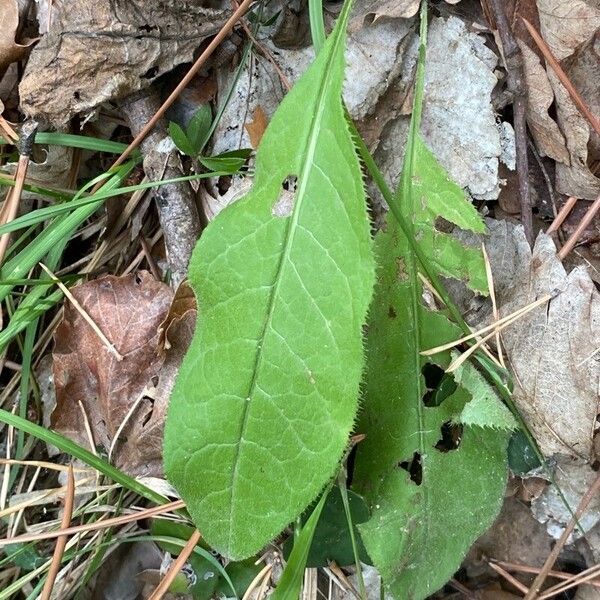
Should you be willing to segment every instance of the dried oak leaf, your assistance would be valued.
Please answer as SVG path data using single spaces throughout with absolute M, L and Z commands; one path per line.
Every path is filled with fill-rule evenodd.
M 78 112 L 90 112 L 102 102 L 123 97 L 146 87 L 155 79 L 181 63 L 191 61 L 194 52 L 206 37 L 213 35 L 219 30 L 230 13 L 226 11 L 203 7 L 195 0 L 155 0 L 144 2 L 125 0 L 73 0 L 59 8 L 54 8 L 52 30 L 44 36 L 31 54 L 20 87 L 21 108 L 26 115 L 49 122 L 56 126 L 64 125 Z
M 86 414 L 96 446 L 101 446 L 107 453 L 121 425 L 131 409 L 138 402 L 114 446 L 112 462 L 131 475 L 160 475 L 162 468 L 161 446 L 164 415 L 168 399 L 152 394 L 152 379 L 157 377 L 168 358 L 163 350 L 162 331 L 174 295 L 168 285 L 155 280 L 147 271 L 122 277 L 108 276 L 74 287 L 71 291 L 79 303 L 123 357 L 121 361 L 107 347 L 77 310 L 69 303 L 65 304 L 63 319 L 56 332 L 53 365 L 57 404 L 51 419 L 52 427 L 85 447 L 89 447 L 82 409 Z
M 15 36 L 17 32 L 19 24 L 19 13 L 17 0 L 0 0 L 0 22 L 3 24 L 0 28 L 0 77 L 1 79 L 10 64 L 24 58 L 29 50 L 31 44 L 36 40 L 31 40 L 24 44 L 19 44 L 15 42 Z
M 527 305 L 546 294 L 559 292 L 548 304 L 533 310 L 503 331 L 502 339 L 515 384 L 514 399 L 545 455 L 560 454 L 590 460 L 593 449 L 593 433 L 598 412 L 598 391 L 600 383 L 600 356 L 593 356 L 594 351 L 600 347 L 600 296 L 586 268 L 578 267 L 567 273 L 557 256 L 553 240 L 541 233 L 532 252 L 525 238 L 522 227 L 505 222 L 489 220 L 490 237 L 486 243 L 492 269 L 500 315 L 504 316 Z

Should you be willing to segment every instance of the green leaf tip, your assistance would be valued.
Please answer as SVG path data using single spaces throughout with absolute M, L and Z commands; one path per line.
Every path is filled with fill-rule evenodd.
M 351 3 L 346 3 L 336 26 L 316 60 L 283 101 L 267 129 L 257 154 L 253 191 L 221 213 L 204 231 L 190 263 L 190 282 L 198 298 L 199 315 L 195 336 L 183 363 L 170 402 L 166 426 L 164 455 L 166 474 L 186 502 L 195 523 L 211 546 L 232 559 L 242 559 L 257 552 L 307 507 L 336 472 L 354 423 L 363 364 L 362 331 L 374 283 L 374 262 L 362 175 L 341 104 L 344 64 L 344 41 Z

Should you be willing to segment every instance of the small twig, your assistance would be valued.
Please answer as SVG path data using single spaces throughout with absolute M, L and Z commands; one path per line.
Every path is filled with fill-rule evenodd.
M 563 260 L 572 251 L 581 237 L 585 230 L 592 221 L 600 208 L 600 196 L 598 196 L 587 210 L 587 211 L 583 217 L 575 230 L 558 253 L 559 260 Z
M 164 233 L 166 253 L 171 273 L 171 285 L 176 288 L 186 276 L 188 264 L 200 233 L 201 226 L 194 193 L 189 182 L 163 184 L 152 192 L 155 200 L 161 227 Z M 167 122 L 162 118 L 140 144 L 140 150 L 144 158 L 143 165 L 144 171 L 149 181 L 159 181 L 163 179 L 175 179 L 184 175 L 177 149 L 168 141 Z M 133 135 L 136 136 L 140 130 L 140 125 L 151 120 L 160 108 L 160 99 L 156 90 L 150 89 L 126 98 L 121 104 L 121 110 Z
M 556 231 L 560 228 L 575 206 L 578 200 L 576 197 L 569 197 L 565 203 L 561 208 L 553 221 L 546 231 L 546 235 L 550 235 Z
M 55 548 L 44 586 L 39 600 L 49 600 L 51 596 L 52 590 L 57 576 L 68 539 L 68 535 L 63 535 L 57 538 Z M 70 526 L 73 511 L 75 487 L 73 470 L 71 466 L 68 471 L 67 486 L 67 492 L 65 498 L 63 517 L 61 521 L 61 529 L 66 529 Z
M 526 107 L 526 88 L 524 78 L 522 55 L 505 12 L 506 3 L 501 0 L 487 0 L 492 10 L 501 41 L 507 73 L 507 89 L 513 96 L 513 123 L 515 132 L 516 162 L 520 206 L 521 210 L 521 219 L 528 242 L 532 247 L 534 240 L 532 214 L 529 187 L 529 172 L 527 148 Z
M 600 488 L 600 477 L 599 475 L 582 498 L 576 510 L 560 538 L 556 543 L 531 587 L 524 600 L 532 600 L 536 597 L 554 565 L 568 538 L 573 531 L 578 521 L 597 492 Z
M 540 600 L 545 600 L 574 587 L 584 584 L 591 584 L 590 580 L 596 578 L 600 573 L 600 565 L 595 565 L 575 575 L 571 575 L 566 581 L 563 581 L 547 589 L 539 596 Z
M 26 177 L 38 124 L 34 121 L 26 121 L 21 128 L 21 134 L 18 142 L 19 148 L 19 158 L 15 175 L 15 184 L 13 189 L 8 191 L 0 216 L 0 223 L 5 224 L 12 222 L 17 215 L 23 188 Z M 10 234 L 7 233 L 0 236 L 0 264 L 3 262 L 10 239 Z
M 144 519 L 161 514 L 185 508 L 185 502 L 181 500 L 171 502 L 147 509 L 131 514 L 86 524 L 53 531 L 44 532 L 33 534 L 24 534 L 20 536 L 0 539 L 0 547 L 12 544 L 32 542 L 49 539 L 54 539 L 65 535 L 70 536 L 78 533 L 95 531 L 117 526 Z
M 161 600 L 168 591 L 171 584 L 177 575 L 181 570 L 192 553 L 195 547 L 200 539 L 201 535 L 199 531 L 195 530 L 175 561 L 174 561 L 163 579 L 148 600 Z
M 161 281 L 162 277 L 159 269 L 151 253 L 151 248 L 143 234 L 140 233 L 139 237 L 142 250 L 144 256 L 152 274 L 156 280 Z
M 455 347 L 472 339 L 480 337 L 481 335 L 490 331 L 495 335 L 496 330 L 500 330 L 505 326 L 513 322 L 531 310 L 551 300 L 555 296 L 551 294 L 546 294 L 537 300 L 488 325 L 472 333 L 454 341 L 440 346 L 422 351 L 420 354 L 424 356 L 430 356 Z
M 493 559 L 490 559 L 490 561 L 504 568 L 509 571 L 519 572 L 539 575 L 541 568 L 537 567 Z M 551 577 L 563 580 L 571 580 L 574 574 L 552 570 L 547 574 Z M 585 582 L 589 585 L 595 587 L 600 587 L 600 580 L 592 580 Z
M 484 244 L 482 243 L 481 247 L 485 265 L 487 282 L 492 306 L 492 315 L 495 323 L 497 323 L 500 318 L 496 300 L 492 269 L 486 249 Z M 500 331 L 496 329 L 496 344 L 499 364 L 504 368 L 506 368 L 506 366 L 503 355 Z
M 497 564 L 489 562 L 489 566 L 520 591 L 525 594 L 529 593 L 528 592 L 528 588 L 518 580 L 505 570 Z
M 591 111 L 577 90 L 576 90 L 545 41 L 528 20 L 523 17 L 521 18 L 529 33 L 546 60 L 570 95 L 574 103 L 598 135 L 600 135 L 600 121 Z
M 74 307 L 89 325 L 102 342 L 115 357 L 117 361 L 122 361 L 124 357 L 120 354 L 114 345 L 106 336 L 81 305 L 66 286 L 50 271 L 47 266 L 40 262 L 40 266 L 49 276 L 52 280 L 68 299 Z

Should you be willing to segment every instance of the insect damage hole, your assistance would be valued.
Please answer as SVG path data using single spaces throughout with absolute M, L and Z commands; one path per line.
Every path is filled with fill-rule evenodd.
M 463 428 L 462 424 L 458 424 L 448 421 L 443 424 L 440 429 L 441 433 L 441 437 L 435 445 L 435 448 L 442 453 L 446 453 L 458 449 L 462 440 Z
M 421 455 L 417 452 L 415 452 L 410 460 L 402 461 L 397 464 L 397 468 L 398 467 L 408 472 L 412 481 L 417 485 L 421 485 L 423 476 L 422 469 Z
M 274 204 L 271 211 L 273 216 L 282 218 L 291 216 L 295 203 L 297 184 L 297 177 L 293 175 L 288 175 L 283 181 L 281 185 L 281 190 L 278 199 Z

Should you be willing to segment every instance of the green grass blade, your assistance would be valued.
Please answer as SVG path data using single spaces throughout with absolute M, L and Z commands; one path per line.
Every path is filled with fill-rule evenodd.
M 271 600 L 298 600 L 302 584 L 304 572 L 313 538 L 320 516 L 331 488 L 330 485 L 324 493 L 297 537 L 294 541 L 294 546 L 290 555 L 282 576 L 275 590 L 271 596 Z
M 127 148 L 127 144 L 87 136 L 54 132 L 38 132 L 35 137 L 35 143 L 40 144 L 55 145 L 76 148 L 93 151 L 105 152 L 115 154 L 120 154 Z M 7 139 L 0 137 L 0 144 L 9 144 Z M 139 150 L 134 150 L 133 157 L 139 157 Z
M 0 272 L 0 300 L 4 299 L 12 290 L 14 286 L 2 284 L 2 281 L 23 278 L 52 248 L 70 238 L 73 232 L 102 205 L 103 200 L 97 200 L 96 202 L 80 207 L 49 225 L 40 235 L 18 254 L 4 264 Z M 131 161 L 121 167 L 102 188 L 105 189 L 114 189 L 120 186 L 121 182 L 133 168 L 135 163 Z
M 158 504 L 167 503 L 168 499 L 161 495 L 124 473 L 107 462 L 64 436 L 40 426 L 0 408 L 0 421 L 23 431 L 47 443 L 55 446 L 60 450 L 80 460 L 130 491 Z
M 142 183 L 136 185 L 119 187 L 111 190 L 103 188 L 94 194 L 82 197 L 80 193 L 70 201 L 63 204 L 41 208 L 21 216 L 7 224 L 0 226 L 0 235 L 22 229 L 71 212 L 78 208 L 82 208 L 109 198 L 132 193 L 143 190 L 157 188 L 163 185 L 180 183 L 228 175 L 229 172 L 221 171 L 219 172 L 212 172 Z

